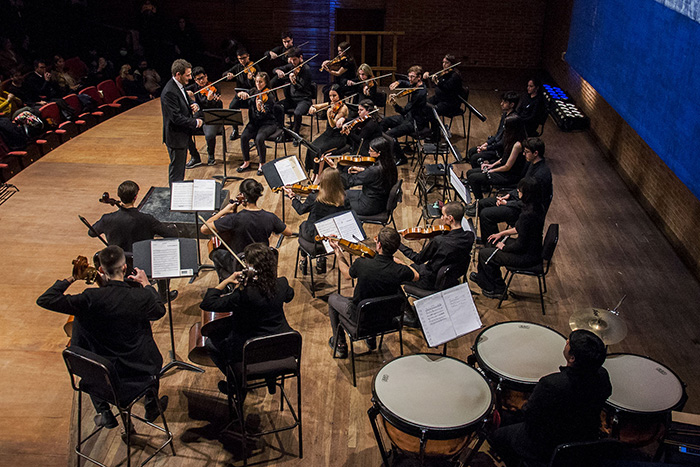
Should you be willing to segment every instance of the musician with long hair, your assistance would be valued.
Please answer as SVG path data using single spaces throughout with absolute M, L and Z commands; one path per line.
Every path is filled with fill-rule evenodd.
M 369 156 L 376 158 L 377 162 L 373 165 L 366 168 L 353 166 L 349 168 L 347 173 L 343 177 L 347 188 L 362 185 L 362 190 L 347 190 L 346 195 L 353 210 L 358 214 L 367 216 L 377 214 L 385 210 L 391 190 L 398 180 L 398 172 L 395 165 L 392 150 L 392 143 L 388 138 L 382 137 L 371 141 L 369 147 Z M 332 162 L 328 164 L 334 166 Z
M 237 170 L 239 173 L 247 170 L 250 164 L 250 141 L 254 140 L 258 152 L 259 162 L 257 176 L 262 175 L 262 170 L 266 157 L 266 149 L 265 140 L 278 129 L 278 124 L 273 110 L 276 103 L 275 93 L 262 93 L 269 89 L 270 78 L 266 72 L 258 72 L 255 78 L 255 88 L 248 92 L 242 91 L 238 93 L 238 97 L 247 103 L 249 122 L 244 129 L 241 135 L 241 146 L 244 162 Z M 253 98 L 249 97 L 258 94 Z
M 316 246 L 315 238 L 316 232 L 314 224 L 325 217 L 350 209 L 346 197 L 342 179 L 337 169 L 328 168 L 319 175 L 319 190 L 317 194 L 313 193 L 308 196 L 304 202 L 288 188 L 284 189 L 286 195 L 292 199 L 292 205 L 296 212 L 301 215 L 308 213 L 308 218 L 299 226 L 299 244 L 307 251 L 313 252 Z M 326 268 L 325 257 L 320 257 L 316 265 L 318 273 L 324 273 Z M 307 255 L 302 251 L 302 258 L 300 267 L 304 275 L 307 270 Z
M 353 119 L 342 122 L 342 126 L 352 126 L 347 135 L 347 143 L 351 146 L 353 154 L 357 154 L 365 156 L 369 156 L 369 150 L 370 142 L 377 138 L 381 138 L 383 134 L 380 124 L 381 117 L 375 104 L 369 99 L 362 99 L 358 106 L 358 117 L 359 121 L 353 123 Z
M 243 252 L 246 246 L 252 243 L 262 243 L 268 246 L 270 234 L 275 233 L 287 236 L 292 236 L 291 229 L 287 226 L 273 213 L 263 210 L 257 206 L 257 202 L 263 193 L 263 185 L 254 179 L 250 178 L 241 182 L 239 190 L 243 199 L 243 208 L 234 213 L 236 206 L 230 203 L 208 219 L 207 223 L 201 226 L 200 232 L 205 235 L 212 235 L 212 229 L 216 231 L 236 254 Z M 220 279 L 223 280 L 231 275 L 237 268 L 237 263 L 229 251 L 222 247 L 213 251 L 211 257 Z
M 378 106 L 377 98 L 378 84 L 379 83 L 371 81 L 360 84 L 356 84 L 356 81 L 359 82 L 374 78 L 374 74 L 371 67 L 366 63 L 362 63 L 357 70 L 357 80 L 355 81 L 349 79 L 346 84 L 345 93 L 348 95 L 355 93 L 359 94 L 353 98 L 353 103 L 357 104 L 359 102 L 364 99 L 369 99 Z
M 305 164 L 307 171 L 318 172 L 318 164 L 314 162 L 314 158 L 334 150 L 340 149 L 346 145 L 346 136 L 341 133 L 340 129 L 348 114 L 348 107 L 341 100 L 338 91 L 339 87 L 337 84 L 333 84 L 329 93 L 330 105 L 326 111 L 327 123 L 325 131 L 312 141 L 312 145 L 319 153 L 315 153 L 307 149 Z M 317 106 L 311 106 L 308 113 L 312 115 L 317 112 Z
M 248 270 L 235 272 L 220 282 L 216 287 L 208 289 L 200 306 L 202 310 L 222 313 L 229 312 L 233 314 L 227 323 L 231 325 L 210 335 L 205 345 L 217 367 L 225 374 L 227 365 L 242 361 L 243 347 L 246 341 L 252 338 L 286 332 L 292 330 L 287 322 L 284 312 L 284 303 L 290 302 L 294 296 L 294 291 L 285 277 L 277 277 L 277 252 L 263 243 L 252 243 L 245 248 L 244 253 Z M 221 380 L 219 387 L 222 392 L 226 393 L 226 382 Z M 230 285 L 235 287 L 232 293 L 223 295 Z
M 501 266 L 529 267 L 541 263 L 543 229 L 545 217 L 542 201 L 541 187 L 535 179 L 529 177 L 521 180 L 518 185 L 519 197 L 522 203 L 522 210 L 514 227 L 489 236 L 488 241 L 491 245 L 481 249 L 479 253 L 478 272 L 470 274 L 469 278 L 481 287 L 483 295 L 489 298 L 500 298 L 505 289 L 505 283 L 502 276 Z M 506 238 L 516 234 L 518 238 Z
M 462 78 L 457 68 L 447 69 L 457 63 L 455 56 L 451 54 L 446 54 L 442 60 L 442 70 L 443 74 L 437 76 L 440 72 L 433 74 L 432 81 L 435 86 L 435 94 L 427 101 L 436 107 L 438 115 L 443 116 L 449 116 L 454 115 L 459 112 L 460 102 L 459 97 L 462 90 Z M 427 80 L 432 76 L 426 71 L 423 76 L 423 80 Z

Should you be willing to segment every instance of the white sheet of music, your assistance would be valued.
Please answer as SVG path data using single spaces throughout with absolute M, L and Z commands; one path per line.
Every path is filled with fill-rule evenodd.
M 475 306 L 468 284 L 465 283 L 415 301 L 414 304 L 429 346 L 436 347 L 480 328 L 482 324 Z
M 469 204 L 471 203 L 471 196 L 465 186 L 459 178 L 456 173 L 452 167 L 450 167 L 449 172 L 450 179 L 450 183 L 464 203 Z
M 214 211 L 216 204 L 216 180 L 201 180 L 197 179 L 193 181 L 193 189 L 191 210 L 196 211 Z
M 320 236 L 333 236 L 353 242 L 359 242 L 365 239 L 361 229 L 351 211 L 345 213 L 315 224 L 316 230 Z M 331 253 L 333 250 L 328 241 L 324 241 L 323 243 L 327 253 Z
M 192 209 L 192 200 L 194 185 L 192 182 L 176 182 L 171 184 L 171 205 L 170 207 L 171 211 L 187 211 Z
M 319 222 L 315 223 L 316 230 L 320 236 L 330 237 L 334 236 L 335 237 L 341 238 L 340 232 L 333 218 Z M 334 251 L 327 240 L 322 242 L 327 253 L 331 253 Z
M 151 252 L 152 278 L 158 278 L 179 277 L 181 272 L 180 267 L 180 262 L 179 241 L 176 239 L 172 240 L 167 240 L 153 241 L 151 244 Z
M 306 175 L 297 157 L 289 157 L 275 162 L 275 167 L 279 175 L 283 185 L 291 185 L 306 180 Z

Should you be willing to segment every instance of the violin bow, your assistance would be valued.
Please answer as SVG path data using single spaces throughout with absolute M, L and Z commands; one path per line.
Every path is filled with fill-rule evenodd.
M 366 83 L 372 81 L 379 80 L 386 77 L 391 76 L 391 73 L 387 73 L 378 77 L 369 78 L 358 82 L 354 82 L 354 85 L 357 85 Z
M 283 53 L 278 55 L 277 58 L 285 56 L 291 51 L 291 49 L 296 46 L 292 46 Z M 307 41 L 303 43 L 300 45 L 295 47 L 300 48 L 309 43 L 309 41 Z
M 250 65 L 244 66 L 244 67 L 241 71 L 234 75 L 234 78 L 238 77 L 240 75 L 245 72 L 245 71 L 251 67 L 253 67 L 262 61 L 266 58 L 267 58 L 267 55 L 266 55 L 262 57 L 262 58 L 255 62 Z
M 200 92 L 213 86 L 224 80 L 226 80 L 226 75 L 218 80 L 208 85 L 203 87 L 195 92 L 196 93 Z
M 102 235 L 96 231 L 96 230 L 83 216 L 79 215 L 78 215 L 79 218 L 85 226 L 87 226 L 90 231 L 107 247 L 109 246 L 108 242 L 104 239 Z
M 245 269 L 247 269 L 248 265 L 240 259 L 238 255 L 234 252 L 210 224 L 199 214 L 198 217 L 216 237 L 220 240 L 222 244 Z
M 289 70 L 288 72 L 284 74 L 284 78 L 285 77 L 292 73 L 295 69 L 303 67 L 303 65 L 307 64 L 307 63 L 316 58 L 319 54 L 315 54 L 310 58 L 304 61 L 298 65 Z
M 333 105 L 330 101 L 325 103 L 324 103 L 319 107 L 317 107 L 317 111 L 320 111 L 332 106 Z M 354 97 L 358 95 L 360 93 L 355 93 L 340 100 L 340 102 L 345 102 L 345 101 Z
M 263 94 L 269 93 L 286 87 L 291 85 L 291 83 L 287 83 L 287 84 L 265 91 L 259 92 L 253 95 L 249 95 L 249 99 L 252 98 L 259 96 Z
M 457 63 L 452 65 L 446 68 L 436 72 L 429 76 L 430 80 L 431 79 L 441 74 L 442 73 L 444 73 L 453 68 L 461 64 L 461 62 L 459 62 Z

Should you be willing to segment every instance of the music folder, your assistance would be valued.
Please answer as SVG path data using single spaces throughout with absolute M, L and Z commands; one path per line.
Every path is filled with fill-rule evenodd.
M 167 239 L 145 240 L 133 244 L 134 267 L 144 270 L 147 276 L 154 279 L 176 278 L 193 276 L 198 270 L 197 252 L 198 248 L 197 239 L 181 238 L 165 238 Z
M 268 185 L 273 189 L 279 188 L 286 185 L 290 185 L 307 180 L 307 176 L 297 156 L 293 155 L 277 159 L 263 165 L 263 174 Z
M 421 323 L 422 329 L 427 342 L 430 347 L 436 347 L 450 341 L 467 334 L 482 327 L 481 321 L 470 291 L 468 284 L 464 283 L 448 289 L 417 300 L 413 303 Z
M 358 243 L 365 240 L 365 233 L 362 228 L 362 224 L 358 220 L 353 211 L 346 211 L 341 213 L 327 216 L 315 223 L 314 225 L 319 236 L 335 237 Z M 327 253 L 332 253 L 333 250 L 329 242 L 325 240 L 322 242 Z

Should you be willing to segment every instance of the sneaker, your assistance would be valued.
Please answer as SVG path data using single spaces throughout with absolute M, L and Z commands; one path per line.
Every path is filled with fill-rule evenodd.
M 112 429 L 118 426 L 117 420 L 110 410 L 98 414 L 94 417 L 94 421 L 95 425 L 99 427 L 103 427 L 108 429 Z
M 216 163 L 216 161 L 214 157 L 209 157 L 208 162 L 207 160 L 207 165 L 210 166 L 214 166 Z
M 185 166 L 186 169 L 191 169 L 202 165 L 202 164 L 201 160 L 189 159 L 191 160 L 187 162 Z
M 318 274 L 322 274 L 326 273 L 326 257 L 324 256 L 325 257 L 318 258 L 316 262 L 316 271 Z
M 153 403 L 153 404 L 146 408 L 145 417 L 148 422 L 152 422 L 156 420 L 160 414 L 157 404 Z M 167 409 L 168 403 L 168 396 L 164 395 L 159 399 L 161 408 L 163 413 Z
M 308 274 L 308 259 L 307 257 L 303 257 L 300 261 L 299 263 L 299 267 L 301 271 L 304 276 Z
M 335 352 L 335 358 L 342 359 L 346 359 L 348 356 L 348 351 L 347 344 L 343 343 L 338 345 L 336 350 L 334 337 L 332 335 L 329 340 L 329 345 Z

